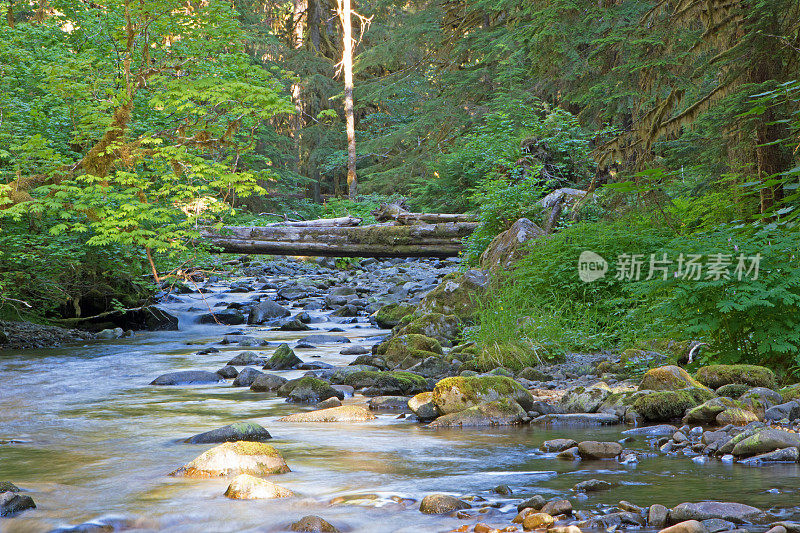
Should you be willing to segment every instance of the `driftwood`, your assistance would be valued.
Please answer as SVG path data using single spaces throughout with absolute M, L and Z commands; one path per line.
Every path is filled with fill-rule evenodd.
M 478 224 L 473 222 L 450 222 L 441 224 L 419 224 L 409 225 L 381 224 L 345 227 L 335 226 L 289 226 L 285 225 L 260 227 L 228 226 L 217 232 L 208 227 L 200 233 L 209 243 L 227 253 L 348 257 L 455 257 L 463 250 L 462 240 L 473 232 Z
M 475 215 L 465 214 L 416 213 L 406 210 L 402 204 L 393 203 L 389 204 L 384 204 L 372 212 L 378 222 L 395 221 L 398 223 L 407 225 L 411 224 L 428 223 L 434 224 L 456 222 L 454 223 L 478 222 L 479 218 Z

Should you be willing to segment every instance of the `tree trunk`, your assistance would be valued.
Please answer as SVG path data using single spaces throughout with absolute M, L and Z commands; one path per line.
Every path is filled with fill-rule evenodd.
M 295 115 L 292 126 L 292 137 L 294 141 L 295 149 L 295 153 L 297 158 L 296 171 L 300 174 L 302 157 L 301 132 L 304 125 L 303 114 L 304 108 L 302 98 L 302 88 L 300 82 L 294 82 L 291 88 L 292 97 L 295 107 Z M 304 39 L 304 33 L 303 16 L 307 8 L 307 0 L 294 0 L 293 23 L 293 46 L 297 51 L 303 47 Z
M 351 200 L 355 200 L 357 194 L 356 157 L 356 148 L 354 114 L 353 91 L 354 87 L 353 80 L 353 49 L 352 26 L 352 15 L 351 0 L 339 0 L 339 14 L 341 19 L 343 31 L 343 43 L 342 66 L 344 77 L 344 108 L 345 114 L 348 146 L 347 183 L 348 196 Z

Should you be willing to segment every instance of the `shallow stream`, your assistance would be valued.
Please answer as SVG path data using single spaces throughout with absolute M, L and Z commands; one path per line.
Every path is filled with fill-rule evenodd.
M 631 466 L 609 461 L 568 463 L 537 451 L 543 440 L 566 437 L 578 440 L 619 440 L 625 426 L 597 429 L 486 428 L 470 430 L 430 430 L 390 412 L 378 413 L 378 421 L 346 424 L 279 423 L 276 418 L 313 407 L 290 404 L 270 393 L 257 393 L 225 383 L 211 385 L 162 387 L 148 385 L 158 374 L 187 369 L 217 370 L 241 350 L 256 350 L 270 356 L 278 342 L 293 342 L 310 332 L 276 332 L 262 327 L 198 325 L 188 307 L 206 305 L 195 295 L 185 295 L 166 307 L 181 317 L 180 332 L 139 332 L 132 338 L 44 350 L 0 353 L 0 443 L 0 477 L 29 491 L 38 507 L 11 519 L 0 519 L 0 531 L 38 532 L 106 517 L 128 517 L 143 531 L 195 532 L 284 531 L 288 524 L 308 514 L 320 515 L 344 531 L 385 532 L 449 531 L 466 523 L 484 522 L 502 527 L 516 514 L 516 503 L 534 494 L 569 498 L 577 509 L 599 509 L 624 499 L 642 507 L 656 502 L 670 507 L 682 502 L 710 499 L 745 503 L 763 508 L 783 519 L 800 519 L 800 464 L 751 467 L 715 461 L 700 465 L 683 456 L 667 457 L 656 453 Z M 166 475 L 212 446 L 183 444 L 184 438 L 237 421 L 256 421 L 272 432 L 272 443 L 285 458 L 293 472 L 270 479 L 302 495 L 298 498 L 267 501 L 231 501 L 222 495 L 230 481 L 174 478 Z M 416 502 L 432 491 L 480 497 L 495 505 L 491 512 L 473 520 L 422 515 Z M 382 333 L 362 318 L 358 324 L 315 323 L 311 326 L 324 331 L 338 325 L 353 342 L 369 346 Z M 302 359 L 344 365 L 354 357 L 340 355 L 341 344 L 296 351 Z M 239 329 L 274 342 L 271 346 L 252 348 L 218 344 L 224 333 Z M 593 478 L 615 482 L 614 489 L 578 497 L 571 489 L 576 483 Z M 254 294 L 230 294 L 221 283 L 208 298 L 209 303 L 249 300 Z M 215 345 L 221 352 L 208 355 L 192 355 L 204 345 Z M 510 496 L 496 495 L 491 489 L 505 483 L 515 492 Z M 642 439 L 626 446 L 653 453 Z M 301 376 L 305 371 L 277 372 L 288 378 Z M 327 312 L 313 311 L 312 316 L 323 317 Z M 359 396 L 346 402 L 364 402 Z

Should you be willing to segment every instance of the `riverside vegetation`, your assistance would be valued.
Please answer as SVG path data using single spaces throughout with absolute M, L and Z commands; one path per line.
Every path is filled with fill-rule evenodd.
M 800 114 L 800 4 L 796 1 L 480 1 L 309 0 L 187 4 L 171 0 L 14 2 L 0 5 L 0 369 L 6 383 L 0 396 L 0 524 L 14 531 L 157 530 L 480 531 L 639 529 L 705 533 L 741 529 L 796 533 L 800 511 L 793 499 L 800 459 L 800 237 L 798 230 Z M 201 229 L 352 215 L 370 223 L 381 204 L 418 211 L 473 213 L 481 222 L 453 260 L 300 259 L 221 256 L 201 239 Z M 712 473 L 727 492 L 702 484 L 703 472 Z M 455 470 L 441 463 L 454 454 Z

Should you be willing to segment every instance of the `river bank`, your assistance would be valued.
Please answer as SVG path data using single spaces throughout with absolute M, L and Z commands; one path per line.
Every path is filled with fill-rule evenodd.
M 83 346 L 0 354 L 0 370 L 6 383 L 0 401 L 0 481 L 11 481 L 38 505 L 0 523 L 4 531 L 92 531 L 77 524 L 100 521 L 95 530 L 166 531 L 285 531 L 305 515 L 319 515 L 342 531 L 481 531 L 522 529 L 541 519 L 540 528 L 577 527 L 583 530 L 631 529 L 656 530 L 690 514 L 705 521 L 696 531 L 744 528 L 763 532 L 771 523 L 800 519 L 794 494 L 800 485 L 800 465 L 783 460 L 758 467 L 716 452 L 729 440 L 768 425 L 775 431 L 796 432 L 796 420 L 750 421 L 747 426 L 714 427 L 718 414 L 743 405 L 706 406 L 685 424 L 676 416 L 669 425 L 628 414 L 638 398 L 671 391 L 642 389 L 642 383 L 619 372 L 620 359 L 610 354 L 570 354 L 566 361 L 513 372 L 501 369 L 478 372 L 468 346 L 453 346 L 463 334 L 444 314 L 425 312 L 438 291 L 457 298 L 438 300 L 438 307 L 466 303 L 457 297 L 464 283 L 453 261 L 371 261 L 350 272 L 296 262 L 247 262 L 233 281 L 208 280 L 198 285 L 201 291 L 182 289 L 163 295 L 163 308 L 180 319 L 179 331 L 141 332 L 131 338 L 103 340 Z M 269 432 L 268 440 L 292 471 L 266 478 L 297 495 L 289 498 L 233 500 L 225 496 L 234 477 L 197 478 L 169 475 L 218 445 L 185 443 L 186 438 L 238 422 L 257 423 Z M 476 393 L 488 396 L 475 406 L 507 401 L 512 412 L 450 410 L 446 398 L 465 383 L 492 384 Z M 308 422 L 308 418 L 340 401 L 351 417 L 335 422 Z M 710 499 L 758 507 L 755 511 L 729 505 L 712 511 L 678 506 Z M 417 313 L 417 320 L 386 311 L 386 305 Z M 626 420 L 658 429 L 629 433 Z M 198 372 L 207 382 L 188 384 L 183 372 Z M 655 374 L 657 382 L 671 382 L 672 370 Z M 287 352 L 284 342 L 297 359 L 283 365 Z M 432 403 L 435 411 L 427 416 L 421 406 Z M 754 388 L 747 385 L 735 402 Z M 470 273 L 474 286 L 482 280 Z

